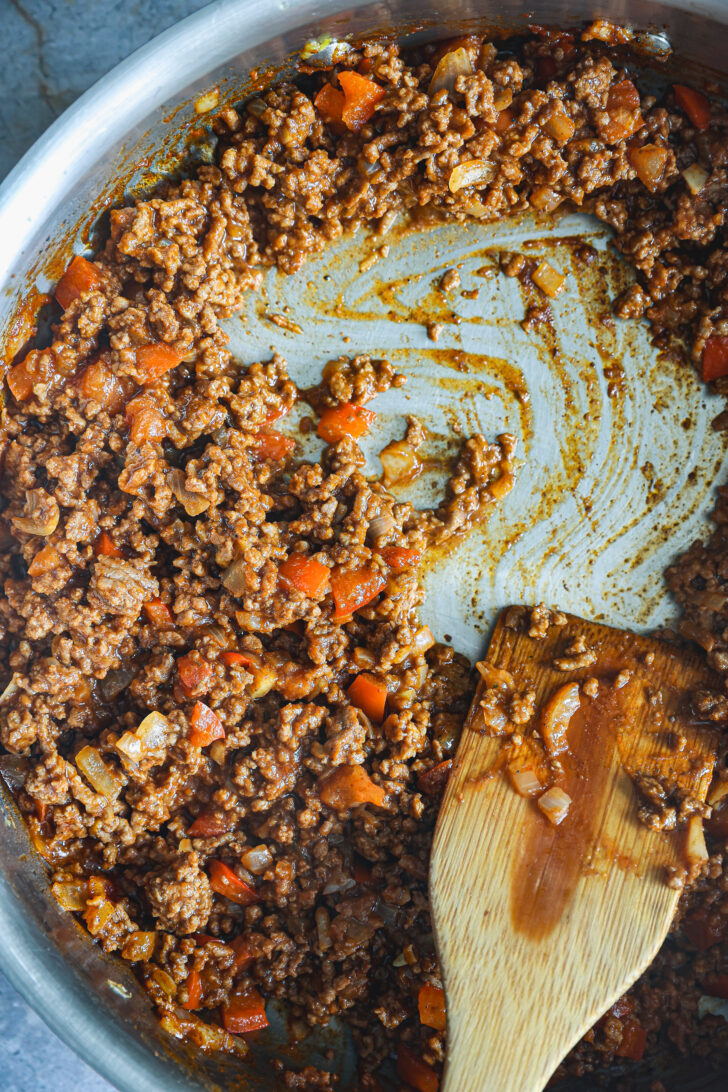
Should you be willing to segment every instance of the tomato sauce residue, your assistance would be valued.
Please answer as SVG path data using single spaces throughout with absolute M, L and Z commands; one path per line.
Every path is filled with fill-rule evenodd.
M 542 939 L 551 933 L 568 907 L 578 880 L 588 866 L 599 839 L 602 805 L 609 792 L 618 763 L 617 746 L 618 701 L 613 688 L 602 688 L 596 700 L 581 699 L 581 705 L 570 721 L 568 732 L 569 750 L 562 755 L 563 774 L 554 780 L 572 799 L 568 815 L 559 826 L 555 826 L 535 814 L 514 860 L 511 891 L 511 912 L 514 929 L 535 939 Z

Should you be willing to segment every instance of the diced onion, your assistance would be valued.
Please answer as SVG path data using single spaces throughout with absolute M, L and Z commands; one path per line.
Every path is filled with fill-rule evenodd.
M 253 676 L 253 680 L 247 692 L 251 698 L 257 699 L 266 695 L 274 686 L 278 676 L 272 667 L 265 665 L 260 666 L 262 667 L 249 669 Z
M 529 199 L 531 206 L 539 211 L 548 212 L 554 211 L 563 200 L 562 196 L 548 186 L 542 185 L 533 186 Z
M 545 294 L 552 298 L 556 297 L 561 291 L 565 282 L 565 276 L 556 270 L 546 261 L 542 260 L 537 267 L 532 276 L 533 281 Z
M 57 881 L 51 885 L 51 891 L 63 910 L 79 912 L 86 910 L 88 895 L 87 880 L 80 880 Z
M 384 484 L 389 485 L 409 481 L 416 477 L 423 467 L 414 448 L 405 441 L 394 441 L 385 447 L 380 453 L 380 458 L 384 471 Z
M 122 950 L 122 957 L 126 960 L 133 962 L 141 961 L 145 962 L 149 962 L 153 956 L 156 944 L 157 934 L 153 931 L 134 931 L 128 938 Z
M 476 668 L 488 687 L 503 688 L 511 691 L 515 689 L 515 682 L 512 675 L 506 670 L 501 668 L 496 667 L 486 661 L 481 661 L 476 663 Z
M 248 565 L 245 560 L 241 558 L 231 563 L 223 573 L 222 582 L 227 591 L 234 596 L 241 596 L 246 594 L 249 590 L 247 575 Z
M 388 537 L 396 525 L 391 515 L 383 514 L 373 518 L 370 522 L 367 532 L 367 541 L 373 545 L 377 545 Z
M 158 712 L 154 711 L 145 717 L 135 731 L 127 731 L 116 742 L 116 748 L 131 764 L 137 764 L 154 753 L 165 750 L 168 742 L 171 725 L 168 719 Z
M 705 840 L 702 817 L 693 815 L 688 822 L 685 847 L 685 854 L 689 871 L 689 879 L 694 879 L 702 867 L 708 860 L 709 856 Z
M 541 719 L 541 733 L 548 752 L 552 757 L 566 751 L 568 745 L 566 735 L 570 720 L 579 708 L 580 704 L 579 683 L 573 682 L 560 687 L 544 706 Z
M 186 473 L 178 468 L 171 468 L 168 473 L 168 479 L 171 491 L 179 502 L 183 505 L 187 514 L 194 517 L 201 514 L 209 508 L 210 502 L 207 498 L 196 492 L 189 490 L 186 486 Z
M 320 907 L 315 910 L 315 918 L 319 945 L 322 950 L 326 950 L 331 947 L 333 942 L 329 930 L 329 915 L 325 908 Z
M 28 534 L 46 537 L 52 534 L 57 528 L 60 517 L 60 510 L 57 501 L 42 489 L 32 489 L 26 493 L 26 516 L 13 517 L 12 522 L 16 528 Z
M 479 158 L 466 161 L 457 165 L 453 170 L 449 179 L 449 190 L 454 193 L 465 187 L 473 185 L 483 185 L 489 182 L 493 177 L 495 168 L 491 160 Z
M 244 867 L 250 871 L 253 875 L 261 875 L 269 868 L 273 861 L 273 857 L 266 845 L 260 845 L 246 851 L 241 857 L 241 861 Z
M 709 177 L 709 173 L 697 164 L 693 164 L 680 172 L 693 195 L 699 194 L 705 185 Z
M 7 701 L 18 692 L 19 688 L 16 675 L 14 673 L 0 696 L 0 703 Z
M 435 640 L 429 626 L 422 626 L 415 634 L 412 643 L 412 648 L 414 652 L 421 654 L 432 648 L 435 644 Z
M 77 767 L 96 791 L 105 796 L 110 800 L 116 799 L 123 786 L 124 782 L 119 774 L 104 762 L 97 748 L 90 746 L 85 746 L 76 756 L 75 762 Z
M 664 174 L 668 159 L 668 152 L 666 148 L 660 145 L 644 145 L 629 150 L 628 158 L 639 179 L 648 190 L 654 191 L 663 179 Z
M 571 803 L 571 799 L 565 791 L 555 785 L 554 787 L 547 789 L 537 801 L 538 806 L 550 822 L 554 825 L 558 825 L 563 821 L 567 814 Z
M 214 109 L 219 104 L 220 94 L 218 87 L 214 87 L 194 101 L 194 105 L 195 113 L 199 115 L 206 113 Z
M 575 127 L 572 120 L 564 110 L 562 105 L 546 120 L 544 127 L 547 131 L 558 144 L 565 144 L 573 135 Z
M 512 783 L 513 787 L 519 795 L 528 798 L 536 796 L 542 791 L 542 785 L 534 769 L 529 766 L 522 766 L 512 763 L 508 767 L 508 774 Z
M 155 967 L 152 972 L 151 976 L 155 982 L 163 991 L 168 997 L 174 997 L 176 992 L 176 986 L 174 981 L 168 973 L 161 968 Z
M 115 905 L 109 900 L 103 899 L 99 901 L 92 901 L 87 904 L 84 913 L 84 918 L 89 932 L 95 936 L 99 935 L 103 930 L 115 912 Z
M 455 84 L 458 77 L 462 75 L 469 75 L 473 73 L 472 65 L 469 55 L 465 49 L 461 47 L 445 54 L 438 63 L 432 77 L 429 88 L 430 97 L 443 89 L 451 93 L 455 90 Z

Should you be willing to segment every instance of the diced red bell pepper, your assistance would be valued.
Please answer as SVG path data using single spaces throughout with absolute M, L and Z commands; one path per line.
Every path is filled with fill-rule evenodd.
M 347 690 L 348 696 L 352 704 L 363 711 L 372 721 L 379 723 L 383 721 L 388 693 L 386 684 L 381 680 L 367 673 L 362 673 L 355 678 Z
M 346 437 L 358 439 L 365 434 L 376 417 L 375 412 L 351 403 L 345 403 L 335 407 L 327 408 L 321 416 L 317 430 L 317 435 L 327 443 L 335 443 Z
M 233 972 L 239 972 L 248 969 L 252 964 L 255 958 L 245 937 L 239 936 L 233 940 L 231 945 L 235 954 L 232 968 Z
M 429 983 L 423 983 L 419 989 L 418 998 L 418 1009 L 420 1022 L 424 1025 L 439 1031 L 446 1031 L 446 1018 L 445 995 L 442 989 Z
M 183 1003 L 182 1007 L 186 1010 L 191 1011 L 200 1008 L 202 999 L 202 984 L 201 977 L 198 971 L 193 968 L 189 971 L 186 982 L 187 1001 Z
M 293 552 L 280 564 L 279 575 L 283 583 L 288 587 L 300 592 L 310 598 L 319 598 L 324 594 L 329 582 L 330 570 L 328 566 L 304 554 Z
M 327 82 L 321 87 L 314 100 L 314 106 L 323 120 L 328 124 L 336 124 L 343 125 L 343 112 L 345 101 L 343 92 L 335 88 L 332 84 Z
M 202 702 L 196 701 L 190 717 L 190 725 L 189 740 L 194 746 L 203 747 L 207 746 L 217 739 L 224 738 L 225 732 L 223 725 L 215 712 Z
M 393 571 L 400 572 L 418 566 L 421 560 L 421 553 L 416 550 L 404 547 L 390 546 L 380 548 L 379 552 L 386 563 Z
M 208 872 L 211 887 L 215 892 L 240 905 L 251 905 L 259 901 L 259 897 L 256 891 L 242 880 L 236 874 L 228 865 L 221 861 L 214 859 L 209 863 Z
M 174 619 L 170 608 L 160 598 L 156 597 L 143 605 L 144 612 L 150 624 L 161 629 L 170 627 L 174 625 Z
M 136 366 L 143 383 L 152 383 L 179 364 L 182 358 L 172 346 L 162 342 L 156 342 L 141 346 L 136 349 Z
M 83 399 L 97 403 L 112 413 L 118 412 L 122 407 L 124 400 L 124 394 L 122 386 L 109 365 L 99 358 L 80 371 L 74 378 L 74 384 Z
M 260 460 L 268 459 L 275 462 L 282 461 L 289 457 L 295 448 L 295 440 L 274 429 L 261 430 L 256 436 L 253 451 L 256 458 Z
M 623 1023 L 622 1038 L 616 1051 L 616 1055 L 634 1061 L 640 1061 L 644 1055 L 647 1037 L 647 1033 L 637 1020 L 630 1018 Z
M 207 690 L 212 677 L 212 667 L 198 652 L 193 651 L 179 658 L 176 665 L 178 677 L 181 685 L 187 696 L 192 697 Z
M 265 1011 L 264 999 L 256 989 L 250 988 L 243 992 L 232 994 L 222 1008 L 223 1025 L 229 1033 L 241 1035 L 268 1027 L 269 1023 Z
M 57 550 L 52 545 L 48 544 L 41 548 L 28 565 L 28 572 L 31 577 L 38 577 L 46 574 L 57 568 L 61 562 L 61 556 Z
M 102 277 L 97 267 L 79 254 L 73 258 L 56 287 L 55 294 L 56 300 L 65 311 L 73 301 L 79 298 L 85 293 L 99 287 L 102 282 Z
M 702 93 L 685 85 L 675 84 L 673 88 L 676 101 L 681 108 L 687 115 L 695 129 L 703 132 L 709 128 L 711 117 L 711 107 L 709 99 Z
M 728 375 L 728 336 L 722 335 L 717 335 L 708 338 L 703 349 L 702 360 L 702 376 L 705 383 Z
M 373 81 L 355 71 L 348 70 L 339 73 L 339 82 L 344 95 L 344 103 L 342 111 L 342 119 L 347 128 L 357 133 L 370 119 L 374 113 L 377 105 L 381 102 L 385 95 L 385 89 Z
M 236 651 L 223 651 L 218 657 L 221 662 L 227 666 L 241 665 L 247 668 L 256 666 L 255 661 L 249 656 Z
M 113 540 L 107 532 L 102 531 L 95 541 L 93 547 L 94 551 L 97 556 L 105 556 L 118 559 L 123 558 L 124 555 L 120 548 L 116 546 Z
M 453 759 L 448 759 L 420 773 L 418 777 L 418 788 L 423 794 L 432 798 L 438 798 L 443 795 L 453 766 Z
M 383 575 L 377 570 L 364 567 L 356 570 L 333 570 L 331 577 L 331 588 L 335 605 L 334 620 L 340 620 L 347 617 L 357 610 L 367 605 L 375 599 L 386 586 L 386 581 Z
M 189 836 L 194 837 L 214 837 L 219 836 L 227 832 L 230 828 L 230 821 L 227 817 L 203 812 L 195 819 L 188 829 Z
M 419 1058 L 404 1044 L 400 1044 L 398 1048 L 397 1067 L 397 1075 L 418 1092 L 438 1092 L 439 1086 L 439 1079 L 437 1074 L 432 1068 Z

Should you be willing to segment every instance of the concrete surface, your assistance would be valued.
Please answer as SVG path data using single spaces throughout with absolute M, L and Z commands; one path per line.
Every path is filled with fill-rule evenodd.
M 207 0 L 0 0 L 0 39 L 3 45 L 3 60 L 0 69 L 0 181 L 35 139 L 87 88 L 133 50 L 176 21 L 204 6 Z M 111 1086 L 99 1077 L 50 1032 L 0 973 L 0 1092 L 111 1092 Z

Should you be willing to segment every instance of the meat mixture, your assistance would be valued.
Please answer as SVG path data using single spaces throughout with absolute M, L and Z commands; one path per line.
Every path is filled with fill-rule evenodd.
M 658 345 L 681 346 L 703 377 L 728 394 L 728 253 L 725 230 L 728 118 L 711 89 L 668 83 L 659 97 L 642 89 L 639 60 L 626 32 L 599 22 L 580 34 L 545 31 L 496 42 L 468 36 L 404 55 L 392 40 L 336 49 L 334 67 L 302 62 L 297 77 L 214 117 L 215 161 L 112 214 L 106 246 L 92 257 L 76 257 L 56 287 L 52 333 L 17 356 L 8 371 L 2 438 L 1 759 L 61 906 L 79 917 L 98 944 L 133 964 L 169 1032 L 211 1050 L 246 1051 L 245 1035 L 267 1026 L 265 1004 L 285 1002 L 295 1036 L 343 1014 L 360 1051 L 358 1088 L 376 1090 L 382 1068 L 396 1067 L 400 1087 L 436 1091 L 445 1049 L 445 1010 L 428 909 L 428 855 L 440 798 L 475 683 L 470 664 L 420 622 L 420 568 L 428 551 L 468 532 L 512 487 L 515 443 L 511 436 L 466 438 L 439 507 L 420 511 L 388 490 L 416 472 L 423 429 L 414 418 L 389 453 L 383 480 L 367 475 L 358 441 L 371 425 L 377 393 L 404 381 L 388 363 L 364 356 L 331 361 L 316 392 L 298 390 L 281 357 L 244 367 L 232 359 L 221 324 L 259 284 L 268 266 L 290 274 L 329 242 L 361 226 L 383 235 L 397 216 L 495 219 L 526 211 L 583 208 L 607 223 L 637 279 L 614 304 L 618 317 L 648 319 Z M 683 896 L 678 921 L 653 966 L 572 1051 L 557 1075 L 620 1088 L 689 1057 L 692 1067 L 726 1065 L 728 1023 L 714 1012 L 728 991 L 728 774 L 722 753 L 707 826 L 709 858 Z M 682 635 L 702 646 L 713 669 L 728 675 L 728 490 L 718 500 L 713 539 L 695 545 L 667 576 L 683 610 Z M 319 463 L 303 461 L 286 413 L 305 397 L 324 448 Z M 561 276 L 546 264 L 510 256 L 504 271 L 530 281 L 546 309 Z M 332 1088 L 336 1076 L 281 1067 L 282 1088 Z M 720 727 L 728 722 L 728 696 L 699 695 L 703 715 Z M 549 611 L 537 608 L 530 623 L 534 632 L 548 623 Z

